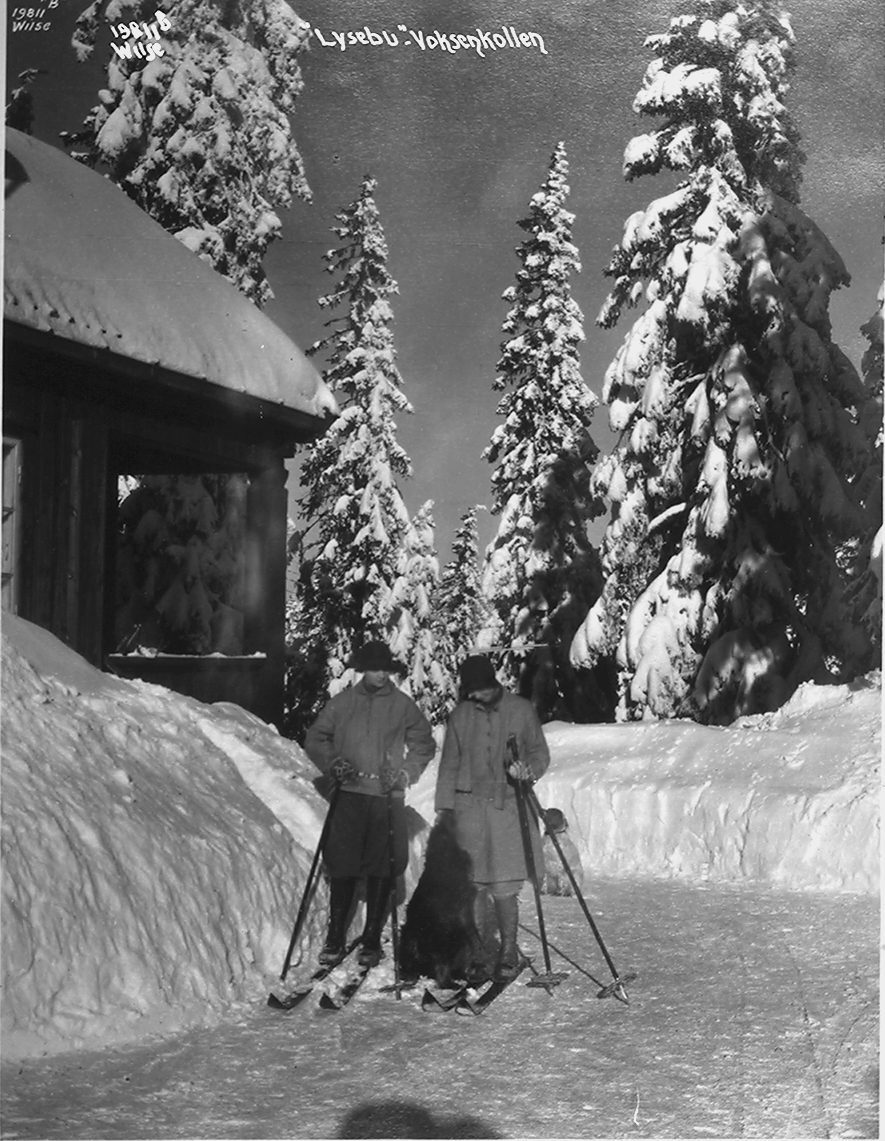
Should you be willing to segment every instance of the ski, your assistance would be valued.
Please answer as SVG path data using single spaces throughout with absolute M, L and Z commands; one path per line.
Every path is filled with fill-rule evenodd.
M 529 964 L 528 960 L 520 962 L 518 972 L 510 978 L 493 980 L 487 988 L 476 998 L 472 999 L 465 994 L 455 1008 L 458 1014 L 469 1015 L 480 1015 L 507 989 L 517 980 Z
M 338 989 L 333 995 L 326 991 L 322 993 L 319 1004 L 321 1009 L 329 1011 L 339 1011 L 351 1001 L 372 969 L 371 965 L 361 965 L 351 979 Z
M 289 1011 L 300 1005 L 312 992 L 317 984 L 321 982 L 340 966 L 360 942 L 358 937 L 347 946 L 341 956 L 332 963 L 322 965 L 316 969 L 306 982 L 281 998 L 271 992 L 266 1003 L 271 1009 Z
M 422 999 L 422 1010 L 431 1012 L 450 1011 L 456 1008 L 462 1000 L 470 1000 L 470 994 L 475 995 L 492 980 L 491 975 L 475 973 L 468 981 L 460 983 L 453 983 L 452 987 L 444 988 L 430 986 L 426 987 Z
M 432 990 L 431 988 L 425 988 L 421 1004 L 422 1010 L 426 1012 L 449 1012 L 459 1005 L 462 1000 L 466 999 L 471 988 L 466 984 L 453 990 L 443 991 Z

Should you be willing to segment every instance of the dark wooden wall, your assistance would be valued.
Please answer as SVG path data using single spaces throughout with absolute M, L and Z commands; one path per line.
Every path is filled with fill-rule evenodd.
M 48 629 L 96 665 L 101 664 L 104 578 L 106 571 L 108 473 L 106 426 L 84 417 L 82 408 L 34 383 L 23 393 L 7 370 L 4 388 L 4 433 L 22 440 L 19 541 L 21 545 L 15 584 L 15 609 L 20 615 Z
M 21 547 L 14 605 L 18 615 L 45 627 L 95 665 L 105 667 L 112 649 L 117 474 L 246 472 L 249 476 L 245 562 L 244 653 L 267 655 L 259 667 L 252 662 L 238 688 L 229 670 L 213 689 L 212 673 L 194 663 L 193 678 L 181 666 L 171 675 L 172 687 L 203 699 L 232 700 L 232 693 L 242 693 L 242 703 L 267 721 L 281 721 L 284 680 L 286 531 L 287 509 L 285 457 L 294 451 L 293 427 L 247 413 L 225 394 L 204 396 L 169 389 L 162 381 L 137 383 L 108 369 L 106 360 L 97 363 L 61 355 L 34 344 L 6 338 L 4 368 L 4 435 L 22 440 Z

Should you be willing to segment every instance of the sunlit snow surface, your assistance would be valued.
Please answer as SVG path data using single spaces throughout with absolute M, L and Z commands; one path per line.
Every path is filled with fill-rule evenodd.
M 325 1013 L 313 1003 L 284 1015 L 258 1004 L 215 1027 L 117 1048 L 17 1062 L 3 1067 L 3 1135 L 11 1140 L 125 1138 L 741 1138 L 877 1137 L 877 927 L 875 901 L 849 893 L 786 892 L 760 887 L 619 879 L 592 881 L 591 907 L 620 971 L 639 973 L 629 987 L 630 1005 L 596 999 L 597 988 L 580 970 L 605 978 L 607 969 L 573 898 L 546 898 L 544 908 L 556 969 L 570 974 L 552 995 L 516 984 L 481 1018 L 421 1013 L 419 991 L 396 998 L 369 985 L 343 1013 Z M 533 906 L 526 903 L 521 944 L 542 965 Z
M 256 1000 L 285 953 L 291 916 L 322 821 L 323 802 L 310 785 L 315 772 L 300 750 L 236 706 L 208 707 L 155 686 L 116 679 L 93 669 L 50 635 L 11 616 L 3 616 L 3 1047 L 6 1055 L 74 1047 L 86 1040 L 118 1041 L 216 1018 L 234 1002 Z M 308 850 L 293 841 L 289 828 L 297 831 Z M 312 936 L 322 916 L 312 917 Z
M 262 1002 L 278 974 L 326 806 L 311 786 L 315 772 L 299 748 L 235 706 L 208 706 L 144 683 L 119 680 L 94 670 L 49 634 L 7 615 L 3 624 L 3 1046 L 6 1059 L 141 1039 L 148 1033 L 210 1023 Z M 877 887 L 877 775 L 880 695 L 877 678 L 852 688 L 801 689 L 786 709 L 721 730 L 674 722 L 613 726 L 548 726 L 553 762 L 537 790 L 543 804 L 564 808 L 589 878 L 679 878 L 688 886 L 714 881 L 873 894 Z M 412 805 L 427 818 L 432 814 L 432 768 L 411 794 Z M 312 913 L 302 954 L 314 953 L 325 915 L 322 899 Z

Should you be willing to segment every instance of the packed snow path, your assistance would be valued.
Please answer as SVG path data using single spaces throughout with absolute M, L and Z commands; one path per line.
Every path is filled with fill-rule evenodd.
M 553 995 L 516 984 L 480 1019 L 420 1012 L 418 990 L 397 1000 L 367 987 L 343 1013 L 323 1014 L 312 1007 L 283 1015 L 260 1006 L 218 1027 L 113 1050 L 14 1063 L 3 1069 L 4 1138 L 13 1138 L 652 1137 L 877 1137 L 878 1007 L 877 902 L 867 895 L 777 892 L 760 887 L 694 886 L 613 879 L 588 885 L 589 904 L 621 975 L 636 971 L 629 1004 L 595 998 L 597 987 L 555 953 L 553 966 L 572 973 Z M 574 899 L 547 899 L 545 909 L 551 943 L 601 981 L 610 976 Z M 543 968 L 538 941 L 524 931 L 521 943 Z M 524 927 L 537 930 L 532 905 L 523 907 Z

